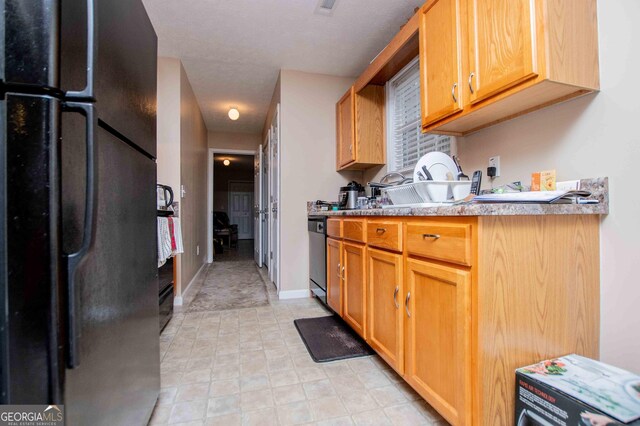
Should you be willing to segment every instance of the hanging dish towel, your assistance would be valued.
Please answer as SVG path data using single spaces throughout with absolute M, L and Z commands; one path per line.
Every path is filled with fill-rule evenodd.
M 157 217 L 158 225 L 158 239 L 157 243 L 158 249 L 158 267 L 161 267 L 172 254 L 171 234 L 169 228 L 169 223 L 168 218 L 162 217 Z
M 171 244 L 172 256 L 179 254 L 184 252 L 183 245 L 182 237 L 181 226 L 179 219 L 168 217 L 169 227 L 170 232 L 171 236 Z

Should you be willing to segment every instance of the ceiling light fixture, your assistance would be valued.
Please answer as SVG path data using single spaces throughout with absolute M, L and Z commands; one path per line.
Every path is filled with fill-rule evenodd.
M 228 166 L 230 165 L 230 161 L 229 159 L 225 159 L 223 162 L 224 166 Z
M 238 107 L 233 107 L 229 109 L 228 114 L 229 118 L 234 121 L 238 119 L 240 115 L 239 110 L 236 108 Z
M 315 14 L 327 16 L 332 16 L 336 6 L 337 0 L 319 0 L 318 4 L 314 12 Z

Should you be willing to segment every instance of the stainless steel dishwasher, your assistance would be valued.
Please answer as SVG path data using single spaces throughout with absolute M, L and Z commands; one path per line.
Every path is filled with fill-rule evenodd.
M 308 216 L 309 247 L 309 266 L 310 288 L 312 294 L 320 300 L 323 304 L 327 304 L 326 255 L 326 217 L 322 216 Z

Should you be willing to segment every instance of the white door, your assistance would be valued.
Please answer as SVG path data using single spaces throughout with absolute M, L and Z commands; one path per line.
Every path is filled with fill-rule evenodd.
M 263 255 L 262 251 L 263 247 L 262 241 L 263 231 L 263 203 L 262 187 L 263 189 L 262 174 L 262 146 L 261 144 L 254 158 L 254 238 L 254 258 L 258 267 L 262 267 L 262 263 Z
M 238 239 L 253 239 L 253 184 L 229 183 L 229 215 L 231 224 L 238 224 Z
M 270 198 L 271 212 L 271 237 L 270 239 L 271 243 L 270 250 L 271 254 L 270 269 L 270 278 L 275 284 L 278 291 L 280 286 L 279 273 L 280 244 L 279 209 L 279 185 L 280 181 L 279 177 L 280 159 L 280 116 L 280 104 L 277 104 L 276 111 L 271 126 L 270 155 L 270 159 L 271 171 L 270 175 L 271 185 Z
M 262 155 L 262 214 L 261 216 L 262 220 L 262 263 L 268 268 L 270 267 L 269 262 L 269 216 L 270 218 L 269 198 L 269 135 L 267 135 Z

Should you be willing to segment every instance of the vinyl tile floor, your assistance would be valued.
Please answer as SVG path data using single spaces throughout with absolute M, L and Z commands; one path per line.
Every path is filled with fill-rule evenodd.
M 447 425 L 444 420 L 377 356 L 372 356 L 319 364 L 311 359 L 293 323 L 293 319 L 327 315 L 327 311 L 314 299 L 279 301 L 272 283 L 263 280 L 269 299 L 269 306 L 221 311 L 187 312 L 190 300 L 185 300 L 185 307 L 176 313 L 161 335 L 161 393 L 149 424 L 214 425 L 433 425 Z M 195 288 L 190 294 L 197 294 L 199 290 Z

